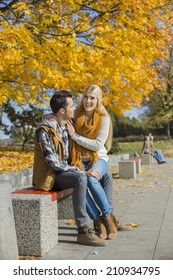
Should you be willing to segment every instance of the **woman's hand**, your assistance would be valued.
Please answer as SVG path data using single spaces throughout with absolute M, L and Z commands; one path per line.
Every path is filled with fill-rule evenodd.
M 94 168 L 92 168 L 88 170 L 87 169 L 86 174 L 87 176 L 91 176 L 97 178 L 95 179 L 99 180 L 100 176 L 99 172 Z
M 75 132 L 75 130 L 71 122 L 69 120 L 66 125 L 67 125 L 67 128 L 69 136 L 72 137 Z

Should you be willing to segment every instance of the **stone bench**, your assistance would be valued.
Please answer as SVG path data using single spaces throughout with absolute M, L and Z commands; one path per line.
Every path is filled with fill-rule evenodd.
M 135 158 L 131 158 L 123 160 L 124 161 L 134 161 L 136 166 L 136 174 L 140 174 L 141 172 L 141 158 L 137 157 L 133 157 Z
M 152 155 L 148 154 L 142 154 L 141 157 L 141 164 L 144 165 L 149 165 L 153 162 L 153 158 Z
M 58 219 L 70 218 L 74 217 L 73 211 L 72 200 L 72 196 L 73 189 L 71 188 L 66 190 L 52 191 L 40 191 L 32 187 L 21 190 L 16 191 L 12 193 L 12 201 L 14 216 L 16 231 L 18 247 L 19 255 L 42 256 L 55 246 L 57 245 L 58 241 Z
M 141 158 L 135 157 L 136 158 L 131 158 L 120 161 L 119 162 L 119 178 L 125 179 L 136 178 L 136 174 L 140 174 L 141 172 Z

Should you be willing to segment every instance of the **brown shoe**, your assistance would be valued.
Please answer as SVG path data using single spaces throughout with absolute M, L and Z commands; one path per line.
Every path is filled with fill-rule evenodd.
M 79 229 L 78 228 L 77 242 L 81 244 L 92 246 L 105 246 L 106 244 L 105 240 L 104 240 L 100 238 L 92 232 L 92 229 L 87 226 L 84 227 Z
M 106 227 L 104 221 L 104 220 L 101 216 L 99 217 L 95 220 L 94 221 L 94 228 L 96 232 L 96 233 L 100 238 L 105 240 L 106 238 L 107 240 L 107 232 Z
M 109 213 L 107 217 L 103 217 L 106 227 L 107 233 L 107 238 L 109 239 L 113 239 L 117 237 L 117 230 L 116 226 L 114 222 L 114 220 L 111 214 L 110 215 Z
M 129 226 L 123 225 L 118 221 L 116 219 L 113 213 L 111 213 L 111 215 L 114 221 L 115 225 L 117 229 L 117 231 L 130 231 L 131 229 Z

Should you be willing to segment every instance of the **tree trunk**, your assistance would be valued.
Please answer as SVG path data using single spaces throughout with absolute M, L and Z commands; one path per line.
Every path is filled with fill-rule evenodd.
M 22 145 L 22 150 L 23 152 L 25 148 L 25 144 L 27 143 L 23 142 Z
M 170 130 L 170 124 L 167 124 L 167 136 L 170 140 L 171 137 Z

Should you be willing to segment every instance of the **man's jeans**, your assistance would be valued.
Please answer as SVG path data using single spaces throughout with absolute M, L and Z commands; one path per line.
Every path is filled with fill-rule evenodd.
M 75 171 L 65 171 L 61 173 L 57 173 L 56 177 L 56 181 L 54 186 L 53 188 L 54 190 L 58 189 L 62 189 L 62 190 L 70 188 L 74 189 L 72 196 L 73 200 L 73 205 L 75 218 L 77 227 L 82 227 L 86 225 L 87 223 L 88 217 L 86 209 L 86 198 L 87 182 L 87 178 L 85 174 Z
M 100 210 L 102 215 L 106 217 L 111 211 L 111 209 L 107 199 L 106 194 L 103 188 L 100 183 L 95 177 L 91 176 L 87 176 L 88 186 L 88 190 L 86 196 L 86 204 L 87 212 L 90 218 L 94 220 L 98 218 L 100 215 Z M 107 171 L 108 169 L 108 165 L 106 161 L 102 159 L 97 159 L 99 160 L 95 163 L 90 165 L 89 168 L 94 168 L 99 172 L 100 176 L 99 181 Z M 83 159 L 83 164 L 84 170 L 88 164 L 88 161 L 84 160 Z

